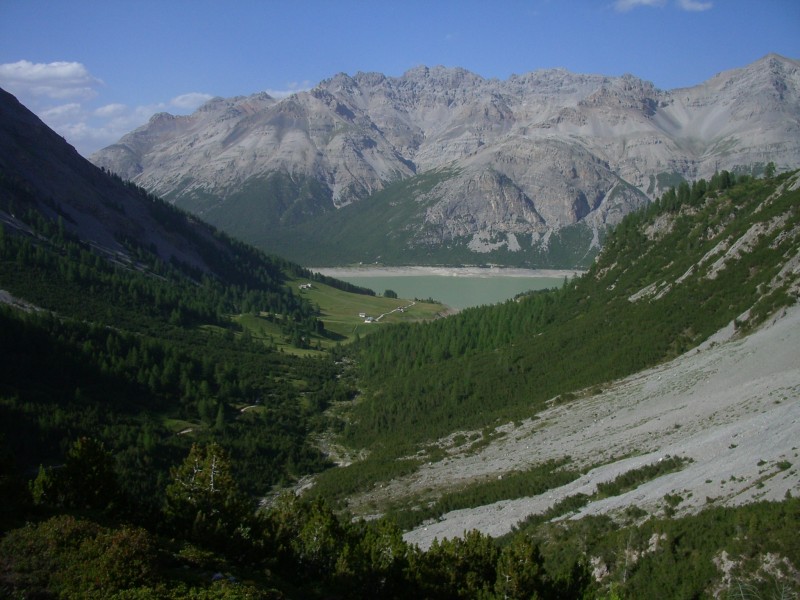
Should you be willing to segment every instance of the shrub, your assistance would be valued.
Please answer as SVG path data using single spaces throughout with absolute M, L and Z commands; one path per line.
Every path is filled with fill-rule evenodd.
M 154 544 L 150 535 L 143 529 L 125 526 L 114 529 L 102 527 L 94 522 L 69 516 L 57 516 L 38 524 L 30 524 L 9 533 L 0 543 L 5 590 L 23 592 L 30 597 L 57 595 L 68 597 L 102 598 L 122 590 L 151 583 L 156 573 Z

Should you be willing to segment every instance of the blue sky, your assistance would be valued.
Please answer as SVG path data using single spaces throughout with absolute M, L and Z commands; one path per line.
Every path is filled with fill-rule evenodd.
M 666 89 L 697 84 L 721 71 L 744 66 L 771 52 L 800 60 L 800 3 L 796 0 L 488 0 L 477 1 L 213 0 L 0 0 L 0 86 L 14 94 L 85 155 L 113 142 L 160 111 L 186 115 L 210 97 L 242 95 L 265 91 L 277 96 L 308 88 L 338 72 L 376 71 L 395 77 L 418 65 L 461 66 L 485 78 L 503 78 L 540 69 L 562 67 L 577 73 L 633 74 Z

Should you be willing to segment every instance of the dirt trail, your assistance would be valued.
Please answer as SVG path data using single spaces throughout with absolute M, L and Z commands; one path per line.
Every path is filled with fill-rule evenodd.
M 447 513 L 437 522 L 406 533 L 406 539 L 426 549 L 435 538 L 450 538 L 473 528 L 495 536 L 504 534 L 528 515 L 542 512 L 558 501 L 577 493 L 593 494 L 597 484 L 671 454 L 693 459 L 683 470 L 652 480 L 627 493 L 591 503 L 572 517 L 614 512 L 633 504 L 652 513 L 663 511 L 665 494 L 678 493 L 684 498 L 676 512 L 697 511 L 709 503 L 733 505 L 760 499 L 781 499 L 787 494 L 800 495 L 800 307 L 796 306 L 748 337 L 732 340 L 733 326 L 728 326 L 702 346 L 670 362 L 621 381 L 602 394 L 546 410 L 536 419 L 505 427 L 506 435 L 477 454 L 457 456 L 424 467 L 412 476 L 393 481 L 374 493 L 384 496 L 405 496 L 427 488 L 446 488 L 484 476 L 494 476 L 553 458 L 573 457 L 572 467 L 603 464 L 570 484 L 537 496 Z

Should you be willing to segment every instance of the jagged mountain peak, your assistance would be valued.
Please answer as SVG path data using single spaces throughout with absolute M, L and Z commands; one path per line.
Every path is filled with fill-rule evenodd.
M 776 53 L 768 53 L 768 54 L 750 64 L 740 68 L 722 71 L 730 73 L 749 70 L 754 71 L 761 71 L 766 67 L 772 69 L 777 69 L 790 71 L 800 68 L 800 60 L 786 57 Z
M 153 125 L 158 126 L 163 123 L 169 122 L 180 118 L 167 112 L 158 112 L 151 116 L 148 122 L 149 125 Z
M 463 68 L 459 67 L 448 67 L 440 65 L 430 67 L 421 65 L 406 71 L 400 79 L 411 81 L 428 81 L 449 86 L 456 86 L 465 83 L 478 83 L 486 81 L 482 77 Z
M 276 103 L 277 100 L 265 92 L 259 92 L 249 95 L 236 96 L 229 98 L 215 97 L 207 101 L 197 110 L 195 114 L 199 113 L 218 114 L 222 113 L 233 114 L 246 114 L 261 110 Z

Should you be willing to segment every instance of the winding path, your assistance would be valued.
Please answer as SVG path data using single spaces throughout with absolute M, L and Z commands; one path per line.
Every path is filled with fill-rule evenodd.
M 400 307 L 396 308 L 393 310 L 386 313 L 384 313 L 375 318 L 374 321 L 375 322 L 379 321 L 381 318 L 387 315 L 398 311 L 402 312 L 408 309 L 416 304 L 416 303 L 417 302 L 413 301 L 411 303 L 405 306 Z

